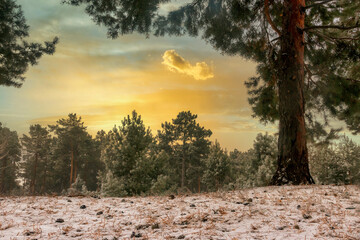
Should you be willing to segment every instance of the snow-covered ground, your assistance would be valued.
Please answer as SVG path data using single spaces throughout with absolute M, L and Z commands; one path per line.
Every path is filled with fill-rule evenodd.
M 360 186 L 285 186 L 257 188 L 238 191 L 171 197 L 167 196 L 161 197 L 105 198 L 99 199 L 88 197 L 0 197 L 0 239 L 155 239 L 308 239 L 360 239 Z

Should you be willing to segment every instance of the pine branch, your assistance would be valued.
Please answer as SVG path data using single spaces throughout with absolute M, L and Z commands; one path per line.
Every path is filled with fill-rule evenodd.
M 355 83 L 360 83 L 360 80 L 351 78 L 343 78 L 346 80 L 351 81 Z
M 5 152 L 7 145 L 7 144 L 8 143 L 6 139 L 1 145 L 0 143 L 0 154 L 2 154 L 2 156 L 0 156 L 0 160 L 4 158 L 8 155 L 9 151 Z
M 323 34 L 318 31 L 310 31 L 313 33 L 318 36 L 323 38 L 326 42 L 326 40 L 333 42 L 334 44 L 336 41 L 335 39 L 327 35 Z
M 275 42 L 281 39 L 281 36 L 278 37 L 273 39 L 272 38 L 271 42 Z
M 1 157 L 0 155 L 0 160 L 1 160 L 7 156 L 9 152 L 4 153 Z
M 313 74 L 309 68 L 308 68 L 307 64 L 304 64 L 305 69 L 307 73 L 309 83 L 310 82 L 311 82 L 317 86 L 319 85 L 312 79 Z
M 194 6 L 199 5 L 200 7 L 201 1 L 202 0 L 196 0 L 191 4 L 194 8 Z
M 349 26 L 333 25 L 316 26 L 305 27 L 305 28 L 301 30 L 306 31 L 314 29 L 334 29 L 345 30 L 349 30 L 353 29 L 360 28 L 360 25 L 358 24 L 354 26 Z
M 281 32 L 280 31 L 276 26 L 272 20 L 269 13 L 269 0 L 264 0 L 264 13 L 268 22 L 275 32 L 280 36 L 281 36 Z
M 347 40 L 351 41 L 360 40 L 359 36 L 358 38 L 344 37 L 339 38 L 335 37 L 330 37 L 329 35 L 329 38 L 336 40 Z
M 303 11 L 308 9 L 314 7 L 328 3 L 333 1 L 335 0 L 325 0 L 323 1 L 314 3 L 307 6 L 301 8 Z
M 312 79 L 312 76 L 317 76 L 324 77 L 325 74 L 320 72 L 314 73 L 316 74 L 312 73 L 312 72 L 309 68 L 307 64 L 304 64 L 305 69 L 308 74 L 308 80 L 312 82 L 313 83 L 318 86 L 316 82 Z M 335 75 L 335 76 L 345 80 L 350 81 L 356 83 L 360 83 L 360 80 L 358 79 L 342 77 L 338 75 Z

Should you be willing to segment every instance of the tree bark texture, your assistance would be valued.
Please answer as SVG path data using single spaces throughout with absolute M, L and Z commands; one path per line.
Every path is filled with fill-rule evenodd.
M 306 144 L 306 136 L 304 112 L 305 112 L 304 85 L 304 35 L 302 29 L 304 28 L 305 14 L 301 9 L 305 4 L 305 0 L 284 0 L 284 4 L 283 19 L 281 35 L 281 48 L 278 69 L 279 110 L 280 117 L 279 124 L 279 129 L 278 150 L 279 150 L 277 170 L 271 181 L 271 185 L 296 184 L 312 184 L 314 181 L 310 174 L 308 160 L 308 152 Z

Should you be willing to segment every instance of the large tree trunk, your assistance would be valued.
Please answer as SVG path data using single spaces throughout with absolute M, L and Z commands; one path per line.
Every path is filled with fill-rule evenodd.
M 278 150 L 279 150 L 277 170 L 270 183 L 274 185 L 293 184 L 310 184 L 314 183 L 309 171 L 308 154 L 306 143 L 306 137 L 304 111 L 305 104 L 304 95 L 304 36 L 302 30 L 304 27 L 305 14 L 300 8 L 305 5 L 305 0 L 285 0 L 284 5 L 283 20 L 281 36 L 281 47 L 278 72 L 279 108 L 280 119 L 279 126 L 279 131 Z

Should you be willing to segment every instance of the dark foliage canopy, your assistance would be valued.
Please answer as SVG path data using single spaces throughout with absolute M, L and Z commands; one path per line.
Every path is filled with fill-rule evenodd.
M 23 75 L 26 71 L 29 65 L 35 65 L 43 54 L 53 54 L 55 50 L 55 46 L 58 42 L 58 38 L 54 38 L 53 41 L 47 42 L 43 44 L 29 42 L 24 39 L 29 36 L 29 27 L 27 24 L 20 6 L 13 0 L 0 0 L 0 85 L 7 86 L 21 87 L 22 83 L 25 79 Z
M 181 188 L 186 187 L 195 190 L 197 183 L 188 179 L 196 179 L 202 175 L 203 164 L 201 160 L 207 156 L 209 152 L 211 143 L 208 138 L 212 135 L 212 131 L 204 127 L 197 123 L 197 115 L 193 114 L 189 111 L 182 111 L 177 116 L 177 117 L 170 122 L 166 122 L 162 124 L 162 129 L 158 131 L 159 146 L 167 152 L 171 157 L 170 163 L 172 167 L 177 167 L 177 174 L 181 180 Z

